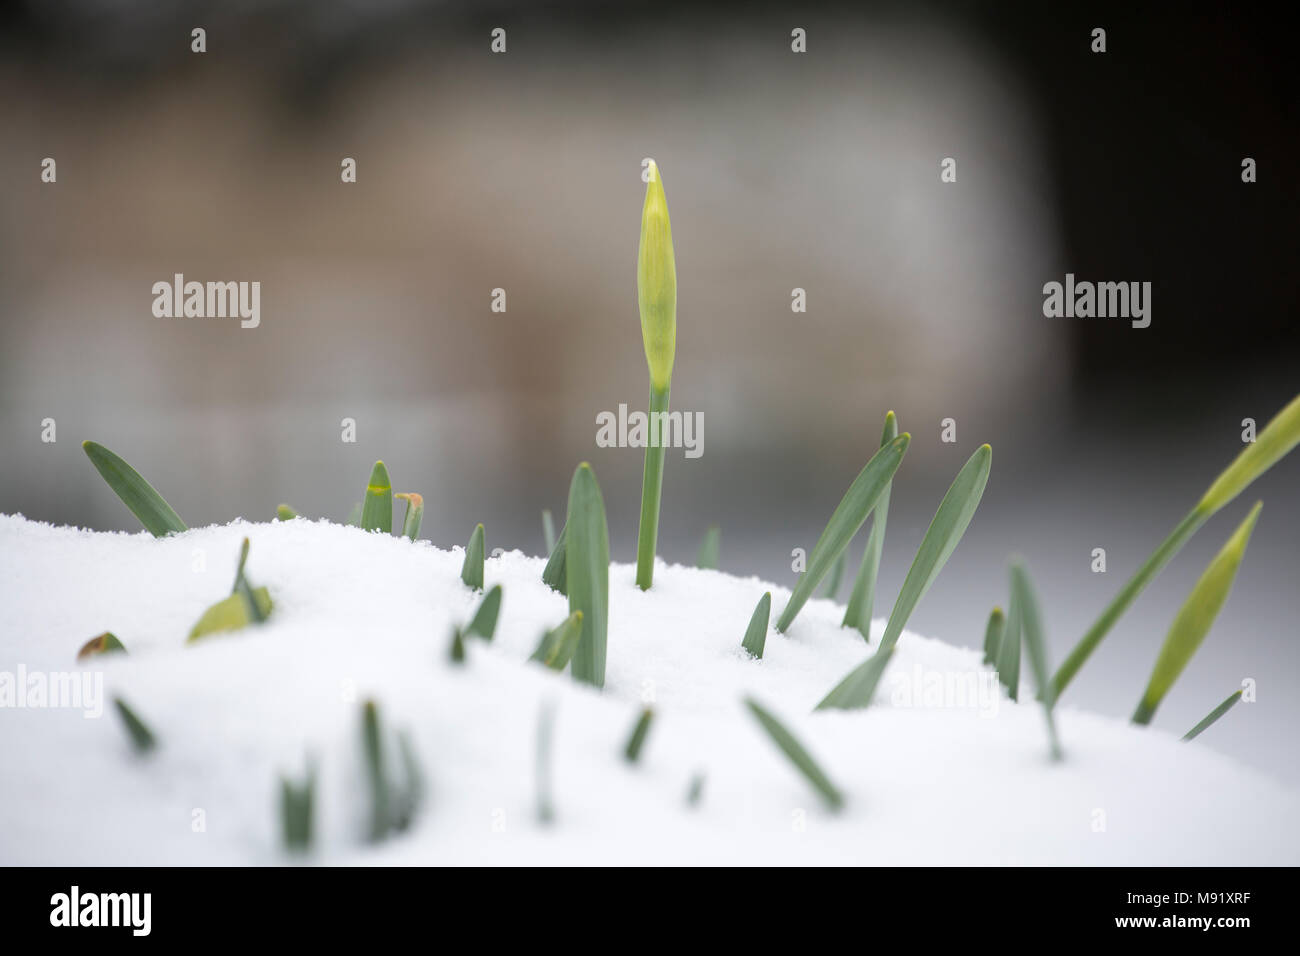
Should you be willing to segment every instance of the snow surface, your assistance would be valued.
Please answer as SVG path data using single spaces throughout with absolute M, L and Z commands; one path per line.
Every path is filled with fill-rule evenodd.
M 487 586 L 504 585 L 503 611 L 493 643 L 473 640 L 465 667 L 448 663 L 449 631 L 472 614 L 480 598 L 459 581 L 463 552 L 309 520 L 206 527 L 158 541 L 147 534 L 95 533 L 0 515 L 0 673 L 102 672 L 104 707 L 97 720 L 74 708 L 0 707 L 0 864 L 276 864 L 290 859 L 279 846 L 278 775 L 300 776 L 308 752 L 319 766 L 315 862 L 394 864 L 602 863 L 619 864 L 1300 864 L 1300 795 L 1249 768 L 1168 734 L 1062 707 L 1057 712 L 1066 761 L 1050 764 L 1042 712 L 1028 692 L 1020 705 L 997 693 L 976 652 L 905 632 L 873 707 L 856 712 L 810 712 L 827 690 L 870 652 L 858 634 L 839 626 L 843 608 L 823 599 L 810 601 L 786 637 L 769 631 L 765 659 L 750 660 L 738 646 L 758 597 L 772 590 L 774 620 L 789 590 L 713 571 L 661 565 L 649 594 L 635 588 L 633 566 L 612 566 L 607 686 L 601 693 L 527 661 L 541 634 L 567 616 L 567 600 L 540 583 L 544 560 L 514 551 L 486 561 Z M 376 846 L 365 842 L 367 805 L 360 744 L 360 701 L 376 698 L 386 727 L 409 731 L 427 779 L 428 794 L 413 828 Z M 242 537 L 251 537 L 250 580 L 270 589 L 276 608 L 268 624 L 187 646 L 184 638 L 205 607 L 228 594 Z M 740 702 L 751 693 L 787 723 L 848 798 L 841 813 L 830 813 Z M 552 825 L 537 822 L 534 768 L 539 714 L 545 701 L 555 705 Z M 160 737 L 157 751 L 137 757 L 108 701 L 122 694 Z M 657 712 L 640 764 L 628 766 L 621 751 L 638 712 L 649 701 Z M 73 657 L 87 638 L 112 630 L 130 650 L 78 668 Z M 695 773 L 707 775 L 702 801 L 688 808 L 685 794 Z M 984 696 L 964 701 L 937 692 L 978 682 Z M 929 600 L 943 600 L 941 578 Z

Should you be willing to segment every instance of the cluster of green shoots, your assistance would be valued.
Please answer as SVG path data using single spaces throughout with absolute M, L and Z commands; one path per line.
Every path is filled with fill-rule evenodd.
M 1009 610 L 994 609 L 985 628 L 984 656 L 1013 700 L 1019 697 L 1022 647 L 1045 715 L 1051 758 L 1062 758 L 1053 712 L 1054 704 L 1123 613 L 1197 530 L 1300 442 L 1300 399 L 1287 405 L 1215 480 L 1197 504 L 1119 592 L 1053 676 L 1050 669 L 1039 606 L 1027 570 L 1019 560 L 1011 562 Z M 599 688 L 605 683 L 609 600 L 609 543 L 604 499 L 592 468 L 582 462 L 571 478 L 565 522 L 557 536 L 550 511 L 542 512 L 548 556 L 541 580 L 568 598 L 568 616 L 542 635 L 530 660 Z M 818 539 L 774 628 L 784 635 L 821 584 L 832 599 L 837 596 L 850 544 L 870 518 L 872 524 L 841 626 L 856 630 L 868 646 L 892 485 L 911 441 L 889 412 L 878 448 L 849 486 Z M 666 199 L 658 167 L 650 164 L 638 259 L 638 300 L 650 383 L 651 439 L 646 450 L 637 550 L 636 584 L 643 590 L 652 589 L 662 490 L 665 445 L 652 434 L 667 413 L 676 341 L 676 274 Z M 986 443 L 971 454 L 942 499 L 914 557 L 873 653 L 827 692 L 815 709 L 861 709 L 870 705 L 909 618 L 962 539 L 982 498 L 991 469 L 991 449 Z M 1208 633 L 1229 593 L 1261 507 L 1257 502 L 1203 573 L 1173 622 L 1132 720 L 1147 723 Z M 391 782 L 375 703 L 364 707 L 363 732 L 373 809 L 372 840 L 408 826 L 418 800 L 420 773 L 406 737 L 397 737 L 403 781 Z M 132 467 L 104 447 L 87 441 L 86 452 L 107 483 L 155 536 L 187 530 L 178 515 Z M 245 538 L 231 594 L 205 610 L 188 637 L 190 641 L 264 622 L 274 609 L 267 589 L 251 587 L 244 573 L 249 544 Z M 387 466 L 376 461 L 362 501 L 350 521 L 368 532 L 393 534 L 393 498 L 407 501 L 401 535 L 417 540 L 423 513 L 423 497 L 415 493 L 393 494 Z M 832 810 L 844 805 L 844 796 L 790 731 L 758 701 L 747 698 L 743 704 Z M 302 850 L 310 844 L 315 767 L 301 785 L 282 780 L 282 816 L 286 846 Z M 451 661 L 465 663 L 468 639 L 492 641 L 504 596 L 500 584 L 487 592 L 469 623 L 452 631 Z M 549 777 L 553 708 L 545 707 L 538 726 L 538 818 L 552 819 Z M 770 626 L 771 592 L 761 595 L 740 641 L 750 658 L 763 658 Z M 481 592 L 484 587 L 485 531 L 479 523 L 468 540 L 461 575 L 465 587 Z M 653 723 L 653 710 L 639 713 L 623 752 L 628 763 L 638 762 Z M 157 739 L 135 713 L 120 699 L 117 708 L 137 749 L 151 751 Z M 700 567 L 717 568 L 721 534 L 715 526 L 707 532 L 697 560 Z M 116 636 L 107 633 L 88 642 L 81 655 L 126 650 Z M 1238 690 L 1191 730 L 1184 739 L 1196 737 L 1241 698 Z M 688 803 L 701 799 L 703 774 L 691 780 Z M 282 504 L 276 512 L 283 521 L 297 517 L 296 510 Z

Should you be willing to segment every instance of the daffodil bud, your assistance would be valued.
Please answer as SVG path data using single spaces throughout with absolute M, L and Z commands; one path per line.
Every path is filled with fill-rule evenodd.
M 643 210 L 638 261 L 638 298 L 644 344 L 652 386 L 655 390 L 665 391 L 670 385 L 675 352 L 676 310 L 676 276 L 669 217 L 665 194 L 657 165 L 652 160 L 648 168 L 649 177 Z

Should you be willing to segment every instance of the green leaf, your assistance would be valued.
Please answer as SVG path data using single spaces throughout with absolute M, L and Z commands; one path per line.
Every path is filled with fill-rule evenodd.
M 187 638 L 187 643 L 192 643 L 208 635 L 242 629 L 257 621 L 254 613 L 260 613 L 263 619 L 269 615 L 273 605 L 267 588 L 259 587 L 251 591 L 251 599 L 243 593 L 233 594 L 209 607 L 192 628 Z
M 553 518 L 552 513 L 549 509 L 543 509 L 542 514 L 543 529 L 546 552 L 549 556 L 554 551 L 556 540 Z
M 502 586 L 498 584 L 489 591 L 483 599 L 473 618 L 465 631 L 466 636 L 475 634 L 491 642 L 495 631 L 502 601 Z
M 649 398 L 648 427 L 650 433 L 645 450 L 640 519 L 638 527 L 636 584 L 643 591 L 652 587 L 660 517 L 663 473 L 667 440 L 665 424 L 669 409 L 669 389 L 666 383 L 662 388 L 652 385 Z
M 624 756 L 627 762 L 633 764 L 638 762 L 654 716 L 653 708 L 646 707 L 640 714 L 630 734 L 624 749 Z
M 608 614 L 609 545 L 604 502 L 595 476 L 589 464 L 584 462 L 576 469 L 571 484 L 566 525 L 567 541 L 566 570 L 570 613 L 581 610 L 583 614 L 581 639 L 572 661 L 571 671 L 575 679 L 603 688 L 605 679 Z
M 1005 626 L 998 642 L 998 653 L 996 661 L 996 669 L 1000 682 L 1006 690 L 1011 700 L 1018 701 L 1020 677 L 1021 644 L 1023 632 L 1023 615 L 1019 595 L 1013 590 L 1011 594 Z
M 281 521 L 288 521 L 300 517 L 299 512 L 287 504 L 283 504 L 277 505 L 277 519 Z
M 114 702 L 116 709 L 131 740 L 132 745 L 137 752 L 143 754 L 150 752 L 157 747 L 157 740 L 155 736 L 145 723 L 140 719 L 121 697 L 115 697 Z
M 807 569 L 800 577 L 792 594 L 776 625 L 777 632 L 785 633 L 817 586 L 864 523 L 898 469 L 910 441 L 910 434 L 904 433 L 879 450 L 858 475 L 835 510 L 808 559 Z
M 232 588 L 232 594 L 241 595 L 244 599 L 250 620 L 254 623 L 263 623 L 269 614 L 270 605 L 269 594 L 266 598 L 266 605 L 265 610 L 247 579 L 245 569 L 250 547 L 250 540 L 246 537 L 242 540 L 240 556 L 238 561 L 236 574 Z
M 394 499 L 404 499 L 407 503 L 407 508 L 403 524 L 403 533 L 410 541 L 416 541 L 419 535 L 424 511 L 424 507 L 422 495 L 415 493 L 401 493 L 393 495 Z
M 846 562 L 847 552 L 847 546 L 836 559 L 832 567 L 826 588 L 824 589 L 823 596 L 831 600 L 835 600 L 841 585 Z
M 543 571 L 542 580 L 551 589 L 567 596 L 566 554 L 567 550 L 567 525 L 562 528 L 554 547 L 551 551 L 548 561 Z
M 1203 719 L 1194 726 L 1181 740 L 1190 741 L 1194 739 L 1217 721 L 1242 699 L 1243 690 L 1237 690 L 1221 703 Z
M 315 763 L 309 760 L 306 778 L 302 784 L 296 784 L 287 777 L 281 775 L 281 816 L 283 840 L 287 850 L 294 853 L 305 853 L 311 848 L 316 779 Z
M 702 798 L 706 780 L 705 774 L 702 771 L 693 775 L 690 782 L 687 793 L 686 800 L 688 807 L 694 807 L 698 805 Z
M 841 626 L 855 627 L 865 639 L 870 640 L 870 629 L 879 567 L 882 554 L 892 487 L 892 481 L 886 487 L 872 512 L 872 527 Z M 891 410 L 887 414 L 880 445 L 883 447 L 898 436 L 897 417 Z
M 717 569 L 719 565 L 721 532 L 719 525 L 711 525 L 707 528 L 700 545 L 697 556 L 697 567 L 703 569 Z
M 76 656 L 77 661 L 81 661 L 97 655 L 117 652 L 126 653 L 126 648 L 116 636 L 110 632 L 105 632 L 86 642 L 79 650 Z
M 1005 618 L 1004 613 L 1000 607 L 995 607 L 991 613 L 987 623 L 983 647 L 984 651 L 983 663 L 988 666 L 994 666 L 997 660 L 999 644 L 1005 627 Z
M 91 462 L 110 487 L 150 533 L 157 537 L 162 537 L 171 532 L 182 532 L 188 530 L 186 525 L 172 508 L 144 478 L 120 457 L 103 446 L 93 441 L 84 441 L 82 447 Z
M 881 648 L 846 676 L 819 703 L 815 709 L 857 709 L 869 706 L 874 696 L 877 687 L 892 657 L 893 648 Z
M 1050 753 L 1052 760 L 1060 760 L 1062 756 L 1053 713 L 1054 699 L 1051 692 L 1050 672 L 1039 607 L 1026 571 L 1020 563 L 1013 563 L 1011 570 L 1011 588 L 1014 602 L 1019 608 L 1025 647 L 1029 656 L 1032 676 L 1043 706 L 1049 737 Z
M 463 633 L 459 628 L 453 628 L 452 638 L 449 651 L 449 660 L 454 664 L 463 664 L 466 659 L 466 650 Z
M 1146 689 L 1132 718 L 1133 723 L 1145 725 L 1150 722 L 1162 700 L 1196 652 L 1212 627 L 1231 589 L 1263 503 L 1258 501 L 1201 575 L 1174 619 L 1156 662 Z
M 959 472 L 940 504 L 912 563 L 890 616 L 881 643 L 881 648 L 892 647 L 899 637 L 914 609 L 932 584 L 962 538 L 978 506 L 987 483 L 991 466 L 991 447 L 987 444 L 980 446 Z
M 831 810 L 838 810 L 844 805 L 844 798 L 807 751 L 775 716 L 751 697 L 744 700 L 747 706 L 774 742 L 813 786 Z
M 467 586 L 477 590 L 482 590 L 484 586 L 484 570 L 485 536 L 483 524 L 478 524 L 472 533 L 467 546 L 461 574 L 462 580 Z
M 381 531 L 385 534 L 392 534 L 392 490 L 389 475 L 385 465 L 382 461 L 377 461 L 373 467 L 366 491 L 360 520 L 362 529 L 368 532 Z
M 424 783 L 421 769 L 408 733 L 400 730 L 396 735 L 397 749 L 403 776 L 402 784 L 395 787 L 392 803 L 391 820 L 392 829 L 400 831 L 407 829 L 414 818 L 423 794 Z
M 742 648 L 755 658 L 762 659 L 765 648 L 765 641 L 770 619 L 771 597 L 770 592 L 766 592 L 759 600 L 752 615 L 742 642 Z
M 1265 428 L 1216 479 L 1200 500 L 1125 584 L 1067 657 L 1053 678 L 1053 692 L 1058 699 L 1096 648 L 1135 599 L 1210 517 L 1232 500 L 1300 442 L 1300 396 L 1297 396 L 1271 420 Z
M 375 841 L 383 840 L 391 826 L 389 782 L 386 775 L 381 726 L 376 703 L 372 700 L 366 700 L 363 705 L 362 733 L 365 764 L 371 799 L 370 840 Z
M 572 613 L 557 627 L 545 633 L 529 660 L 539 661 L 552 670 L 561 671 L 568 665 L 577 647 L 582 634 L 583 613 L 579 610 Z

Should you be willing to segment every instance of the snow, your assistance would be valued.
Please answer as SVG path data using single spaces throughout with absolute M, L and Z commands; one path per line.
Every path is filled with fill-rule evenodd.
M 673 864 L 1297 864 L 1300 858 L 1300 795 L 1256 771 L 1170 735 L 1061 706 L 1057 716 L 1067 760 L 1051 764 L 1041 710 L 1028 692 L 1017 705 L 998 692 L 976 653 L 905 631 L 873 707 L 862 711 L 811 713 L 816 702 L 870 651 L 856 633 L 839 627 L 843 609 L 827 600 L 811 600 L 786 637 L 769 631 L 764 660 L 750 660 L 738 646 L 758 597 L 771 589 L 776 617 L 789 589 L 718 572 L 660 564 L 649 593 L 636 589 L 632 565 L 612 565 L 607 687 L 601 693 L 527 661 L 542 632 L 567 616 L 567 600 L 540 583 L 544 559 L 512 551 L 486 561 L 486 584 L 505 588 L 495 641 L 472 640 L 464 667 L 448 662 L 450 629 L 469 619 L 480 598 L 459 580 L 463 551 L 307 520 L 206 527 L 160 540 L 142 534 L 97 533 L 0 515 L 0 674 L 85 672 L 102 678 L 102 715 L 71 707 L 1 707 L 0 864 L 269 864 L 288 861 L 279 839 L 278 775 L 300 776 L 309 752 L 319 767 L 314 862 L 380 864 Z M 359 741 L 361 700 L 377 699 L 385 727 L 408 730 L 427 779 L 428 793 L 413 827 L 379 844 L 366 843 L 367 792 Z M 204 609 L 229 593 L 240 541 L 251 538 L 248 577 L 272 593 L 276 610 L 267 624 L 186 646 L 185 635 Z M 843 812 L 830 813 L 741 704 L 751 693 L 785 722 L 848 798 Z M 545 701 L 555 705 L 552 824 L 537 821 L 534 765 L 539 714 Z M 158 750 L 137 756 L 108 701 L 120 693 L 159 736 Z M 657 714 L 639 765 L 629 766 L 620 753 L 638 713 L 649 702 Z M 77 648 L 106 629 L 118 635 L 130 652 L 75 665 Z M 690 808 L 684 797 L 696 772 L 707 775 L 702 801 Z M 958 684 L 980 691 L 971 699 L 953 698 Z M 929 599 L 942 601 L 942 577 Z

